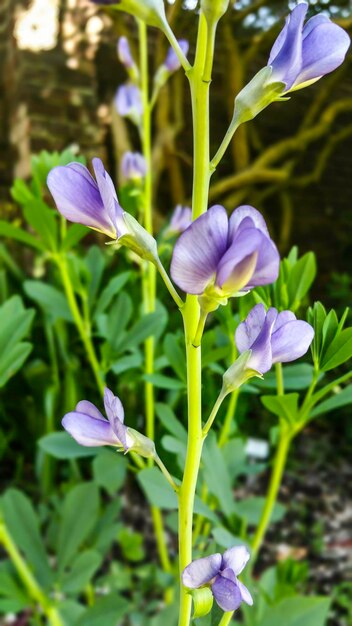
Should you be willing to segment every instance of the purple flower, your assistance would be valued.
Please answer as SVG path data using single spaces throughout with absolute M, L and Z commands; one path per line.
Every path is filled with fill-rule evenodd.
M 188 228 L 192 222 L 192 209 L 188 207 L 180 205 L 177 205 L 173 212 L 169 223 L 165 231 L 165 236 L 171 236 L 182 233 Z
M 141 94 L 140 89 L 136 86 L 132 84 L 127 84 L 119 87 L 116 93 L 115 99 L 115 103 L 117 111 L 121 116 L 129 117 L 134 123 L 138 124 L 140 120 L 143 110 Z
M 139 180 L 146 175 L 147 168 L 145 159 L 142 154 L 138 153 L 126 152 L 123 156 L 121 164 L 121 170 L 124 177 L 129 180 Z
M 86 167 L 78 163 L 72 163 L 66 166 L 59 166 L 52 169 L 46 181 L 60 213 L 70 221 L 83 224 L 107 235 L 113 239 L 117 240 L 118 244 L 127 246 L 138 255 L 154 263 L 158 262 L 157 244 L 155 240 L 133 217 L 123 210 L 119 204 L 114 186 L 109 174 L 105 171 L 102 161 L 95 157 L 92 162 L 96 178 L 96 182 Z
M 180 62 L 173 48 L 170 47 L 167 54 L 165 61 L 164 60 L 164 65 L 170 73 L 174 72 L 180 68 L 181 66 Z M 189 48 L 189 42 L 186 40 L 178 40 L 179 45 L 181 49 L 185 56 L 187 55 Z
M 127 37 L 123 36 L 119 38 L 117 47 L 118 57 L 122 64 L 128 69 L 133 68 L 135 64 L 131 53 L 129 43 Z
M 229 219 L 223 206 L 215 205 L 198 218 L 185 230 L 175 245 L 171 265 L 171 274 L 175 283 L 187 293 L 200 295 L 212 303 L 225 304 L 228 297 L 245 293 L 254 287 L 274 282 L 278 276 L 279 266 L 279 256 L 276 246 L 270 238 L 265 222 L 261 214 L 251 206 L 241 206 L 235 210 Z M 208 311 L 216 309 L 208 307 Z
M 88 169 L 80 163 L 71 163 L 65 166 L 58 166 L 52 169 L 48 176 L 47 183 L 59 211 L 69 221 L 80 223 L 105 234 L 114 239 L 118 237 L 122 226 L 124 213 L 118 201 L 114 185 L 109 175 L 105 170 L 102 161 L 98 158 L 93 158 L 92 163 L 96 179 L 95 181 Z
M 252 353 L 245 366 L 262 374 L 270 370 L 272 364 L 290 362 L 299 358 L 306 353 L 313 339 L 314 331 L 310 324 L 304 321 L 298 320 L 291 311 L 283 311 L 279 313 L 275 308 L 271 308 L 266 312 L 263 304 L 257 304 L 250 312 L 245 321 L 238 326 L 235 335 L 235 342 L 240 354 L 250 349 Z
M 253 602 L 250 592 L 237 578 L 244 568 L 250 557 L 248 550 L 243 546 L 238 547 L 233 547 L 225 551 L 223 555 L 219 553 L 195 560 L 183 570 L 182 581 L 185 587 L 196 589 L 205 585 L 210 585 L 213 594 L 217 603 L 221 609 L 227 612 L 237 610 L 243 601 L 252 606 Z
M 155 454 L 155 449 L 154 442 L 144 436 L 133 429 L 126 427 L 124 423 L 124 411 L 123 406 L 119 398 L 112 393 L 108 388 L 105 388 L 104 397 L 104 401 L 105 411 L 108 418 L 106 420 L 94 404 L 86 400 L 80 401 L 73 412 L 67 413 L 62 420 L 62 424 L 65 430 L 82 446 L 100 446 L 111 445 L 122 449 L 126 452 L 133 450 L 142 456 L 154 458 Z
M 313 17 L 304 25 L 304 21 L 308 8 L 308 4 L 304 2 L 297 5 L 287 18 L 286 23 L 273 46 L 267 64 L 273 68 L 271 80 L 283 82 L 286 86 L 285 92 L 304 87 L 336 69 L 343 61 L 350 44 L 350 39 L 347 33 L 340 27 L 332 22 L 327 16 L 319 14 Z

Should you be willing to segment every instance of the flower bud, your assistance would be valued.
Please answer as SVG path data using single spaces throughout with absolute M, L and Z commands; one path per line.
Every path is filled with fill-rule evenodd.
M 118 244 L 124 245 L 134 252 L 140 257 L 155 264 L 159 261 L 156 239 L 143 228 L 133 216 L 125 212 L 122 219 L 119 224 L 121 231 L 121 235 L 118 239 Z
M 225 395 L 237 389 L 251 378 L 256 377 L 263 378 L 263 376 L 257 371 L 248 367 L 252 353 L 251 349 L 242 353 L 228 369 L 223 376 L 223 391 Z
M 208 23 L 217 23 L 227 10 L 229 5 L 229 0 L 201 0 L 201 8 L 205 16 Z
M 152 26 L 161 27 L 165 24 L 166 20 L 164 4 L 163 0 L 92 0 L 97 4 L 108 5 L 115 9 L 127 12 L 140 19 Z
M 156 454 L 155 445 L 153 441 L 134 429 L 127 427 L 127 435 L 129 442 L 129 451 L 133 451 L 143 457 L 148 458 L 155 458 Z

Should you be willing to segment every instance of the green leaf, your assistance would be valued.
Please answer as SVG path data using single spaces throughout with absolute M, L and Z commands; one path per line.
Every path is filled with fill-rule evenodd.
M 289 297 L 289 309 L 296 310 L 309 290 L 315 278 L 317 269 L 315 256 L 313 252 L 308 252 L 297 261 L 290 271 L 287 285 Z
M 322 334 L 323 325 L 326 318 L 326 311 L 323 305 L 319 302 L 315 302 L 313 308 L 311 306 L 308 310 L 307 319 L 309 323 L 313 326 L 314 330 L 314 336 L 313 341 L 311 347 L 314 363 L 318 364 L 319 362 L 323 339 Z
M 5 221 L 0 220 L 0 236 L 18 241 L 36 249 L 42 251 L 44 251 L 46 248 L 44 244 L 29 233 L 24 230 Z
M 85 264 L 87 268 L 90 279 L 88 291 L 88 297 L 89 307 L 91 308 L 95 301 L 101 282 L 104 270 L 106 263 L 106 258 L 98 246 L 92 246 L 88 251 L 85 260 Z
M 235 510 L 237 515 L 246 520 L 247 525 L 255 526 L 258 524 L 266 501 L 264 497 L 256 497 L 254 496 L 238 502 L 236 504 Z M 276 503 L 274 507 L 270 521 L 274 523 L 281 521 L 286 513 L 286 507 L 280 503 Z
M 62 246 L 63 250 L 68 251 L 72 249 L 75 245 L 79 243 L 84 236 L 88 233 L 87 227 L 80 224 L 72 224 L 67 230 L 66 235 L 63 241 Z
M 76 621 L 74 626 L 116 626 L 122 623 L 122 619 L 131 609 L 130 602 L 119 596 L 114 591 L 113 593 L 96 601 L 94 606 L 90 608 Z
M 171 487 L 162 475 L 159 469 L 153 467 L 144 469 L 138 473 L 137 478 L 148 500 L 152 505 L 162 509 L 177 509 L 178 505 L 177 496 Z
M 316 417 L 319 415 L 324 414 L 341 407 L 352 403 L 352 385 L 349 385 L 342 390 L 341 390 L 331 397 L 323 402 L 317 405 L 310 413 L 310 418 Z
M 278 417 L 283 419 L 287 422 L 292 425 L 297 421 L 298 415 L 298 406 L 299 394 L 295 393 L 290 394 L 286 394 L 281 396 L 262 396 L 261 400 L 264 406 L 271 412 Z
M 19 585 L 9 561 L 2 561 L 0 564 L 0 613 L 16 613 L 28 607 L 30 599 Z
M 3 387 L 11 377 L 15 375 L 17 371 L 21 369 L 22 366 L 28 357 L 31 352 L 33 347 L 32 344 L 25 342 L 21 342 L 11 348 L 0 357 L 0 387 Z
M 263 618 L 259 622 L 257 626 L 325 626 L 332 598 L 315 596 L 307 597 L 297 596 L 285 598 L 285 599 L 275 606 L 269 606 Z
M 75 594 L 83 591 L 90 582 L 96 572 L 101 566 L 103 558 L 99 552 L 95 550 L 87 550 L 77 555 L 69 569 L 64 575 L 60 586 L 62 591 L 65 593 L 73 593 Z
M 231 478 L 221 450 L 218 446 L 214 432 L 210 432 L 205 441 L 203 451 L 203 469 L 204 481 L 212 495 L 218 500 L 221 509 L 227 517 L 231 516 L 235 511 L 232 484 Z
M 164 340 L 163 346 L 165 354 L 168 360 L 170 365 L 173 369 L 177 376 L 185 383 L 187 382 L 187 378 L 184 349 L 183 351 L 180 347 L 178 337 L 172 334 L 167 334 Z
M 57 288 L 38 280 L 28 280 L 23 283 L 24 290 L 28 297 L 35 301 L 44 311 L 50 318 L 53 323 L 60 319 L 70 322 L 74 321 L 65 297 Z
M 169 405 L 162 403 L 157 403 L 155 409 L 156 407 L 156 413 L 159 419 L 167 430 L 179 440 L 185 442 L 187 441 L 187 432 L 185 428 L 177 418 L 175 414 Z
M 142 366 L 143 362 L 143 358 L 140 352 L 136 352 L 136 353 L 122 357 L 116 361 L 110 366 L 110 370 L 114 372 L 114 374 L 120 374 L 126 371 L 133 369 L 138 369 Z
M 97 486 L 93 483 L 87 482 L 76 486 L 69 492 L 65 498 L 62 509 L 62 519 L 59 531 L 58 542 L 58 566 L 59 572 L 62 572 L 71 561 L 78 549 L 86 540 L 96 524 L 98 519 L 99 505 L 99 495 Z
M 320 366 L 322 371 L 328 371 L 344 363 L 352 357 L 352 328 L 346 328 L 339 333 L 331 343 L 323 357 Z
M 94 314 L 94 318 L 102 314 L 108 307 L 117 293 L 119 292 L 129 279 L 131 275 L 131 271 L 126 271 L 112 278 L 102 292 L 97 302 Z
M 114 354 L 115 354 L 121 351 L 120 347 L 126 336 L 125 328 L 129 322 L 133 312 L 133 303 L 128 293 L 122 292 L 116 299 L 110 308 L 109 313 L 98 316 L 97 323 L 100 333 L 107 339 L 109 350 Z
M 105 489 L 110 496 L 115 496 L 117 492 L 123 485 L 125 479 L 127 468 L 127 460 L 123 455 L 119 454 L 112 450 L 106 450 L 100 450 L 93 461 L 93 472 L 94 482 L 99 486 Z
M 36 231 L 46 247 L 46 249 L 57 250 L 58 240 L 58 222 L 57 217 L 52 209 L 50 209 L 41 199 L 35 198 L 37 199 L 30 200 L 24 207 L 23 211 L 25 218 L 32 228 Z
M 185 383 L 177 379 L 172 378 L 161 374 L 145 374 L 142 378 L 146 381 L 152 383 L 154 386 L 162 389 L 175 390 L 185 389 Z
M 118 533 L 118 537 L 117 538 L 121 548 L 123 554 L 126 559 L 133 562 L 137 562 L 143 560 L 145 557 L 145 551 L 143 545 L 143 537 L 140 533 L 132 531 L 127 528 L 121 528 Z
M 10 488 L 4 495 L 1 501 L 1 507 L 5 523 L 12 538 L 17 545 L 24 553 L 27 561 L 29 565 L 33 570 L 40 583 L 46 587 L 49 586 L 52 579 L 52 574 L 42 540 L 39 527 L 39 520 L 29 499 L 19 490 Z
M 59 431 L 57 432 L 50 433 L 40 438 L 37 443 L 44 452 L 58 459 L 64 460 L 88 457 L 98 454 L 98 449 L 95 447 L 87 447 L 79 445 L 68 433 Z
M 202 587 L 204 588 L 194 589 L 189 592 L 192 597 L 193 603 L 193 614 L 192 619 L 200 618 L 205 616 L 211 611 L 213 604 L 213 593 L 209 587 Z
M 234 546 L 240 546 L 245 545 L 250 546 L 241 538 L 237 537 L 225 528 L 223 527 L 218 527 L 212 530 L 212 534 L 217 544 L 226 549 L 230 548 Z
M 131 349 L 137 346 L 151 336 L 160 336 L 164 329 L 167 321 L 166 315 L 161 314 L 160 310 L 143 316 L 136 322 L 128 332 L 119 346 L 119 351 L 121 352 L 127 349 Z
M 4 386 L 9 379 L 20 369 L 32 350 L 32 344 L 25 342 L 21 342 L 21 339 L 27 335 L 32 324 L 33 318 L 35 313 L 33 309 L 25 309 L 20 296 L 13 296 L 0 307 L 0 387 Z
M 284 387 L 286 391 L 299 390 L 308 388 L 312 380 L 314 370 L 313 366 L 307 363 L 300 363 L 298 364 L 283 366 Z M 262 380 L 258 379 L 253 379 L 251 384 L 260 389 L 277 389 L 277 383 L 275 372 L 267 372 Z

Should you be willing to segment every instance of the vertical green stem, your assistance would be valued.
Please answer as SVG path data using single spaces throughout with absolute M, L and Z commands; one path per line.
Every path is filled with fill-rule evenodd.
M 83 344 L 100 392 L 103 396 L 104 390 L 104 378 L 96 355 L 94 346 L 91 337 L 90 328 L 87 327 L 82 317 L 71 282 L 65 257 L 61 255 L 54 257 L 58 267 L 68 303 L 75 323 Z
M 148 233 L 153 234 L 153 212 L 152 207 L 153 203 L 152 192 L 153 179 L 152 174 L 151 121 L 152 108 L 149 99 L 149 73 L 147 27 L 144 21 L 138 20 L 138 26 L 140 50 L 140 71 L 143 108 L 141 135 L 144 156 L 146 163 L 146 174 L 144 182 L 144 189 L 143 224 Z M 147 263 L 142 270 L 143 309 L 146 314 L 154 312 L 156 304 L 156 267 L 151 263 Z M 159 558 L 164 571 L 170 572 L 172 568 L 168 553 L 165 537 L 162 515 L 160 509 L 153 506 L 151 510 Z M 145 390 L 146 435 L 154 441 L 155 435 L 155 414 L 154 387 L 151 382 L 145 381 Z M 144 343 L 145 357 L 145 372 L 148 376 L 154 373 L 155 342 L 153 337 L 149 337 Z M 153 464 L 153 459 L 149 459 L 149 464 Z
M 279 440 L 265 503 L 258 526 L 252 541 L 253 563 L 263 542 L 265 535 L 271 519 L 273 510 L 278 496 L 286 463 L 292 437 L 292 433 L 283 421 L 280 425 L 280 433 Z M 284 395 L 284 384 L 282 364 L 278 362 L 275 367 L 276 371 L 277 389 L 278 395 Z
M 186 346 L 188 402 L 188 436 L 187 451 L 183 478 L 179 493 L 179 557 L 180 579 L 184 568 L 192 561 L 192 543 L 194 500 L 203 443 L 201 401 L 201 348 L 193 345 L 200 316 L 200 307 L 196 296 L 188 296 L 183 312 Z M 209 172 L 209 80 L 203 80 L 203 74 L 208 42 L 206 21 L 201 11 L 200 16 L 195 65 L 188 73 L 192 97 L 194 140 L 194 166 L 192 207 L 193 221 L 207 210 L 210 177 Z M 192 601 L 191 597 L 183 586 L 181 579 L 179 626 L 188 626 L 190 621 Z M 211 72 L 212 63 L 208 63 Z
M 266 499 L 259 523 L 252 541 L 252 562 L 253 564 L 263 542 L 272 514 L 277 498 L 280 487 L 290 445 L 291 437 L 285 428 L 281 428 L 281 432 L 273 467 Z
M 224 613 L 219 623 L 219 626 L 228 626 L 232 618 L 234 613 L 232 612 L 228 612 Z
M 4 523 L 0 520 L 0 542 L 4 547 L 17 571 L 18 574 L 33 601 L 39 604 L 42 610 L 48 619 L 48 623 L 52 626 L 65 626 L 57 609 L 46 595 L 33 575 L 21 555 L 11 537 Z

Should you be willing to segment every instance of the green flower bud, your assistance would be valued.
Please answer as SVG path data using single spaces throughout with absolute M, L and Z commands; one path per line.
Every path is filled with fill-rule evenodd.
M 227 10 L 229 5 L 229 0 L 201 0 L 201 8 L 205 16 L 208 23 L 217 23 Z

